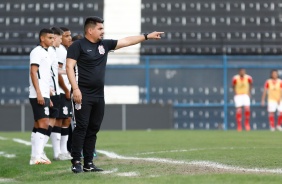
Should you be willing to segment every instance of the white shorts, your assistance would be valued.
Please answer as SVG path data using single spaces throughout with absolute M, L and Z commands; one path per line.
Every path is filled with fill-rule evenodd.
M 245 94 L 241 94 L 243 95 L 235 95 L 234 98 L 235 106 L 236 108 L 246 106 L 250 106 L 250 99 L 249 95 Z
M 272 101 L 268 102 L 268 108 L 267 106 L 268 112 L 274 112 L 279 111 L 277 112 L 282 112 L 282 103 L 281 101 L 278 105 L 278 102 L 275 102 Z

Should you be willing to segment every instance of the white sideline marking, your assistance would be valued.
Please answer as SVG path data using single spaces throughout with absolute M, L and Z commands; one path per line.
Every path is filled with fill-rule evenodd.
M 0 178 L 0 183 L 12 182 L 16 182 L 15 181 L 14 179 L 4 178 Z
M 29 146 L 31 146 L 31 142 L 16 138 L 13 138 L 13 141 L 19 143 Z M 48 144 L 47 143 L 45 147 L 52 147 L 52 145 Z
M 3 137 L 0 136 L 0 140 L 7 140 L 7 138 Z
M 191 165 L 203 167 L 207 167 L 217 169 L 221 169 L 233 171 L 251 172 L 262 173 L 271 173 L 282 174 L 282 169 L 277 169 L 257 168 L 246 168 L 235 166 L 231 166 L 209 161 L 191 161 L 191 162 L 180 160 L 175 160 L 159 158 L 148 158 L 128 157 L 119 155 L 113 152 L 110 152 L 102 150 L 97 150 L 97 152 L 98 152 L 105 155 L 110 158 L 116 159 L 127 160 L 137 160 L 153 162 L 164 163 L 168 164 L 185 165 Z M 13 141 L 23 144 L 27 145 L 31 145 L 31 143 L 27 141 L 20 139 L 18 139 L 14 138 Z M 46 147 L 51 147 L 51 145 L 47 143 Z M 174 151 L 176 150 L 171 150 Z
M 185 152 L 203 151 L 210 150 L 232 150 L 237 149 L 235 150 L 243 149 L 241 150 L 248 149 L 276 149 L 273 147 L 261 147 L 263 148 L 259 147 L 220 147 L 216 148 L 193 148 L 186 150 L 187 149 L 181 150 L 170 150 L 162 151 L 150 152 L 138 153 L 134 155 L 146 155 L 155 154 L 168 153 Z
M 118 171 L 118 168 L 114 168 L 114 169 L 106 171 L 100 172 L 102 174 L 110 174 L 114 173 Z
M 8 154 L 4 152 L 1 151 L 0 153 L 0 157 L 1 156 L 8 158 L 13 158 L 17 156 L 14 154 Z
M 97 150 L 97 152 L 98 152 L 105 155 L 110 158 L 116 159 L 127 160 L 138 160 L 152 162 L 164 163 L 168 164 L 183 165 L 190 165 L 203 167 L 207 167 L 217 169 L 221 169 L 233 171 L 251 172 L 260 173 L 271 173 L 282 174 L 282 169 L 277 169 L 257 168 L 246 168 L 235 166 L 231 166 L 218 163 L 209 161 L 191 161 L 191 162 L 180 160 L 175 160 L 159 158 L 146 158 L 130 157 L 122 156 L 115 153 L 102 150 Z
M 131 177 L 135 177 L 140 175 L 136 172 L 125 172 L 123 173 L 117 173 L 118 176 Z

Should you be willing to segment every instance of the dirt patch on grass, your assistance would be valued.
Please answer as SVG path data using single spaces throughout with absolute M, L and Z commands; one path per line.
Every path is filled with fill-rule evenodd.
M 103 155 L 104 156 L 100 156 L 98 160 L 96 160 L 96 164 L 102 167 L 109 168 L 119 168 L 123 171 L 136 171 L 140 173 L 140 176 L 149 176 L 168 175 L 172 174 L 181 175 L 186 175 L 209 174 L 216 174 L 229 173 L 248 174 L 253 173 L 258 174 L 268 174 L 270 173 L 275 174 L 275 172 L 270 172 L 261 170 L 251 169 L 235 168 L 237 167 L 230 166 L 230 168 L 219 168 L 211 166 L 208 162 L 205 164 L 204 162 L 200 164 L 196 162 L 194 165 L 193 162 L 186 164 L 185 163 L 179 164 L 173 164 L 158 162 L 154 162 L 135 159 L 134 160 L 118 159 L 109 158 Z

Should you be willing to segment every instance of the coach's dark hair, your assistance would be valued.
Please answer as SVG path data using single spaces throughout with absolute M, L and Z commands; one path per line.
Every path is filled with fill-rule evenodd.
M 76 35 L 72 37 L 72 41 L 75 41 L 83 38 L 83 36 L 79 34 L 77 35 Z
M 54 34 L 52 30 L 47 28 L 44 28 L 40 30 L 39 35 L 39 40 L 41 43 L 41 38 L 40 40 L 41 36 L 45 36 L 47 34 Z
M 104 20 L 102 18 L 95 16 L 91 17 L 86 18 L 84 25 L 84 30 L 86 34 L 86 30 L 88 29 L 89 25 L 94 25 L 94 26 L 98 23 L 104 23 Z
M 63 32 L 70 31 L 70 29 L 65 27 L 60 27 L 60 28 Z
M 57 27 L 51 27 L 50 29 L 52 30 L 55 35 L 63 35 L 63 30 Z
M 276 69 L 272 69 L 270 73 L 270 78 L 274 78 L 272 76 L 273 72 L 277 72 L 278 75 L 278 70 Z

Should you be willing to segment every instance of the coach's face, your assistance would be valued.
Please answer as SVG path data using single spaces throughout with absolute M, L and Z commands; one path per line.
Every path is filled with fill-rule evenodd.
M 97 23 L 96 25 L 91 27 L 89 31 L 90 31 L 90 34 L 93 39 L 99 41 L 103 39 L 104 33 L 104 27 L 103 23 Z
M 43 48 L 44 47 L 49 47 L 53 45 L 54 39 L 54 34 L 48 33 L 46 34 L 41 36 L 41 40 Z
M 63 45 L 68 48 L 70 46 L 72 42 L 71 31 L 65 31 L 62 36 L 62 45 Z

